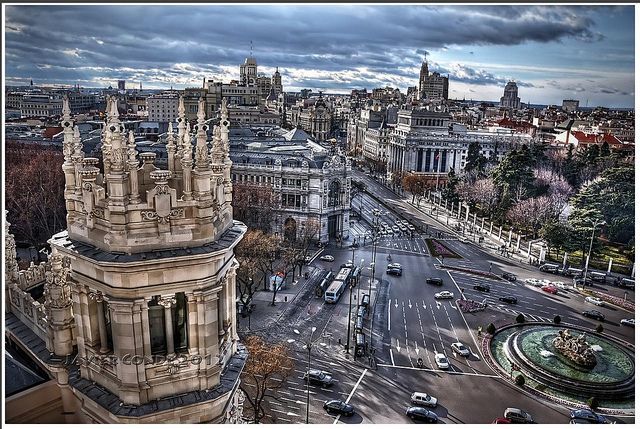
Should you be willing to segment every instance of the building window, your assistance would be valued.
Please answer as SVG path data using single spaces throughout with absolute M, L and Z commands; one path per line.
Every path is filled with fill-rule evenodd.
M 174 307 L 173 321 L 174 325 L 174 346 L 176 352 L 183 352 L 187 350 L 188 346 L 188 341 L 187 328 L 188 324 L 187 317 L 188 312 L 187 309 L 187 302 L 185 294 L 182 292 L 176 293 L 176 303 Z
M 158 304 L 159 297 L 155 297 L 148 303 L 148 308 L 149 328 L 151 352 L 154 354 L 164 354 L 167 350 L 166 346 L 165 333 L 164 307 Z

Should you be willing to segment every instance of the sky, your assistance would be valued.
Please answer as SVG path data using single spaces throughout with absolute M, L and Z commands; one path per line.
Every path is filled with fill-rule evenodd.
M 201 86 L 203 78 L 226 82 L 239 78 L 239 66 L 252 50 L 260 72 L 270 77 L 278 66 L 285 91 L 298 91 L 305 88 L 333 93 L 349 93 L 352 89 L 391 86 L 403 91 L 418 84 L 420 66 L 426 57 L 430 70 L 449 75 L 449 99 L 499 100 L 507 81 L 514 79 L 518 84 L 521 102 L 537 104 L 560 104 L 563 99 L 578 99 L 581 106 L 634 107 L 635 59 L 634 6 L 345 5 L 264 5 L 83 5 L 8 5 L 5 10 L 5 85 L 52 84 L 78 85 L 85 87 L 116 87 L 119 79 L 127 80 L 127 88 L 167 89 Z

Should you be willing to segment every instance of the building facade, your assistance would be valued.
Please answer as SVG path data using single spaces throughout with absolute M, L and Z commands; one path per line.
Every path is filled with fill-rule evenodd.
M 53 116 L 58 116 L 62 114 L 62 99 L 59 95 L 39 94 L 26 94 L 22 97 L 22 101 L 20 107 L 22 117 L 27 117 L 42 116 L 46 117 Z
M 512 109 L 520 109 L 520 97 L 518 97 L 518 89 L 517 85 L 515 81 L 511 81 L 506 84 L 504 91 L 504 95 L 500 98 L 500 106 Z
M 452 170 L 458 175 L 465 166 L 468 147 L 472 142 L 478 142 L 480 146 L 480 153 L 489 159 L 493 157 L 498 161 L 508 152 L 519 147 L 523 144 L 531 142 L 531 136 L 526 134 L 516 135 L 511 132 L 507 133 L 493 132 L 489 130 L 483 131 L 466 131 L 463 126 L 458 132 L 449 131 L 450 121 L 449 113 L 432 111 L 425 109 L 419 110 L 400 110 L 398 114 L 398 123 L 395 129 L 391 132 L 389 140 L 388 174 L 399 172 L 406 173 L 412 172 L 439 176 L 445 176 Z
M 569 113 L 573 112 L 577 112 L 579 107 L 579 100 L 563 100 L 562 105 L 562 110 Z
M 419 79 L 419 95 L 421 99 L 432 100 L 448 100 L 448 77 L 442 76 L 436 72 L 429 72 L 427 61 L 424 61 L 421 67 Z
M 260 184 L 271 187 L 279 204 L 274 209 L 274 230 L 280 233 L 284 231 L 285 225 L 294 225 L 298 235 L 311 220 L 319 225 L 318 242 L 326 243 L 331 239 L 348 236 L 351 187 L 351 161 L 339 152 L 332 152 L 320 145 L 303 140 L 288 140 L 275 137 L 256 137 L 231 138 L 230 156 L 233 162 L 232 180 L 236 183 Z
M 167 138 L 168 170 L 156 168 L 154 154 L 137 152 L 133 132 L 126 133 L 118 117 L 116 97 L 108 98 L 107 121 L 102 138 L 103 164 L 96 158 L 86 157 L 66 99 L 63 108 L 65 196 L 68 229 L 50 238 L 52 253 L 40 276 L 41 300 L 30 293 L 34 277 L 21 282 L 13 248 L 6 255 L 7 335 L 54 377 L 62 393 L 62 407 L 71 423 L 222 423 L 230 420 L 241 373 L 247 354 L 237 339 L 235 305 L 236 298 L 235 275 L 238 264 L 232 252 L 247 228 L 232 218 L 231 162 L 228 152 L 228 118 L 224 101 L 220 126 L 213 129 L 213 141 L 208 142 L 203 101 L 193 133 L 186 121 L 183 102 L 179 107 L 177 136 L 171 128 Z
M 175 91 L 167 91 L 163 93 L 154 95 L 147 98 L 148 121 L 153 122 L 173 122 L 178 115 L 179 94 Z

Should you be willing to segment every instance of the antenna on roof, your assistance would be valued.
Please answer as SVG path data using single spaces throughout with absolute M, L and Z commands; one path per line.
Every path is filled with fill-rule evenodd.
M 251 39 L 250 44 L 250 57 L 254 56 L 253 55 L 253 44 Z

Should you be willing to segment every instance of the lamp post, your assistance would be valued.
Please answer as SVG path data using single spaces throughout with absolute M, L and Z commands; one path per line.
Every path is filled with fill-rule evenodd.
M 308 341 L 305 343 L 305 347 L 308 353 L 308 367 L 306 385 L 307 391 L 306 414 L 306 424 L 309 424 L 309 419 L 310 397 L 310 385 L 309 387 L 310 380 L 309 371 L 310 373 L 311 357 L 311 351 L 314 344 L 313 337 L 313 333 L 316 331 L 317 327 L 312 327 L 311 330 Z M 301 334 L 299 330 L 295 329 L 294 328 L 294 332 L 299 335 Z M 296 340 L 290 340 L 291 343 Z
M 593 221 L 593 227 L 592 234 L 590 242 L 589 250 L 587 256 L 585 266 L 583 278 L 583 290 L 586 286 L 586 279 L 587 275 L 590 256 L 590 254 L 592 250 L 592 246 L 595 235 L 595 231 L 597 227 L 602 225 L 606 225 L 606 221 L 601 221 L 599 222 Z

